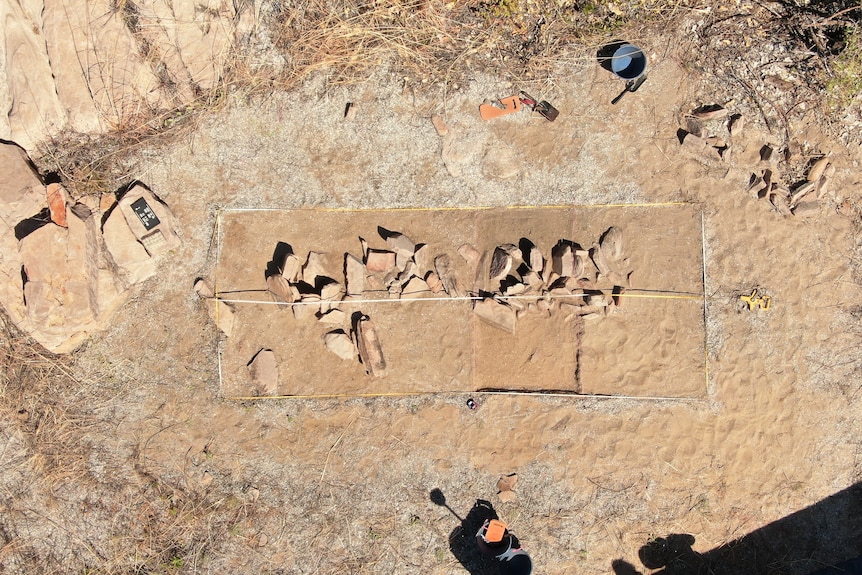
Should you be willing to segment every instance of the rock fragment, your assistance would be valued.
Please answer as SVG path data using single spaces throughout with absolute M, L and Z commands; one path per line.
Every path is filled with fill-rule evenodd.
M 791 210 L 806 196 L 816 190 L 816 181 L 806 181 L 794 190 L 790 198 L 790 206 Z
M 323 276 L 324 278 L 327 274 L 326 267 L 325 255 L 321 253 L 311 251 L 308 255 L 305 263 L 302 268 L 302 281 L 314 287 L 317 278 Z
M 810 201 L 802 201 L 792 208 L 793 215 L 799 217 L 811 217 L 819 215 L 820 211 L 820 204 L 815 200 Z
M 514 333 L 515 329 L 516 313 L 514 309 L 492 298 L 485 298 L 474 303 L 473 312 L 481 319 L 493 326 L 504 330 L 510 333 Z
M 481 256 L 480 252 L 471 244 L 464 244 L 458 248 L 458 253 L 466 262 L 472 266 L 475 266 L 479 260 Z
M 332 309 L 327 312 L 319 314 L 318 320 L 322 323 L 326 324 L 339 325 L 347 323 L 348 317 L 344 311 L 337 309 Z
M 835 167 L 831 163 L 825 170 L 822 176 L 817 180 L 816 189 L 817 198 L 821 199 L 828 193 L 830 184 L 835 174 Z
M 254 384 L 258 391 L 264 395 L 276 395 L 278 388 L 278 365 L 276 357 L 272 350 L 263 348 L 257 352 L 248 365 L 249 370 Z
M 386 375 L 386 362 L 383 354 L 382 347 L 371 319 L 367 315 L 363 315 L 355 322 L 354 331 L 360 358 L 368 374 L 376 377 L 380 377 Z
M 574 255 L 571 244 L 561 242 L 556 245 L 552 251 L 552 268 L 554 273 L 561 277 L 570 277 L 574 275 L 575 268 Z
M 711 145 L 703 139 L 691 133 L 687 133 L 683 136 L 682 145 L 682 150 L 695 159 L 704 160 L 708 162 L 713 161 L 721 160 L 722 156 L 719 150 Z
M 623 250 L 623 237 L 622 230 L 618 227 L 612 226 L 603 234 L 600 240 L 600 247 L 606 259 L 616 260 L 622 256 Z
M 339 283 L 335 281 L 330 281 L 322 286 L 320 296 L 321 303 L 320 310 L 321 313 L 326 313 L 331 309 L 337 307 L 337 302 L 340 302 L 343 296 L 344 292 L 343 286 Z
M 435 268 L 437 275 L 442 283 L 443 288 L 450 297 L 463 297 L 463 292 L 454 267 L 449 256 L 445 254 L 436 257 L 434 261 Z
M 594 245 L 589 251 L 589 254 L 593 262 L 601 275 L 606 277 L 612 271 L 606 259 L 603 251 L 598 245 Z
M 227 337 L 231 337 L 232 333 L 235 328 L 236 321 L 235 312 L 231 306 L 224 302 L 216 298 L 210 298 L 205 300 L 208 314 L 221 332 Z
M 828 155 L 816 161 L 812 166 L 807 176 L 807 181 L 812 182 L 817 182 L 821 177 L 829 164 L 829 160 Z
M 529 287 L 533 291 L 539 292 L 545 285 L 540 276 L 534 271 L 531 271 L 523 276 L 523 280 Z
M 272 275 L 266 278 L 267 289 L 277 302 L 288 303 L 293 303 L 295 300 L 295 294 L 293 290 L 294 289 L 282 275 L 278 274 L 279 275 Z
M 442 117 L 434 113 L 431 117 L 431 122 L 439 136 L 444 136 L 449 133 L 449 129 Z
M 343 360 L 352 360 L 356 358 L 357 352 L 356 347 L 348 335 L 342 330 L 335 330 L 329 332 L 324 335 L 324 343 L 326 348 Z
M 57 183 L 51 183 L 46 188 L 46 193 L 51 221 L 61 227 L 67 227 L 67 204 L 72 202 L 68 193 L 63 186 Z
M 33 167 L 25 151 L 17 145 L 11 142 L 0 142 L 0 165 L 4 166 L 0 174 L 0 204 L 3 208 L 0 212 L 0 221 L 4 222 L 8 227 L 13 228 L 21 221 L 35 215 L 46 206 L 45 187 L 40 177 Z
M 412 258 L 416 248 L 415 243 L 406 236 L 400 233 L 393 233 L 385 239 L 386 243 L 390 250 L 398 254 L 404 255 L 408 258 Z
M 741 137 L 745 124 L 745 118 L 740 114 L 735 114 L 730 117 L 728 124 L 728 130 L 731 137 Z
M 416 276 L 413 276 L 402 289 L 401 296 L 402 299 L 412 299 L 430 297 L 432 294 L 429 286 L 426 281 Z
M 420 274 L 425 274 L 431 269 L 430 252 L 430 248 L 425 244 L 421 244 L 417 246 L 413 255 L 413 259 Z
M 513 259 L 510 253 L 502 247 L 496 247 L 492 255 L 489 270 L 489 278 L 491 282 L 496 282 L 505 278 L 511 270 L 513 263 Z
M 372 250 L 368 250 L 365 264 L 368 271 L 372 273 L 381 272 L 387 272 L 396 267 L 396 254 L 390 251 Z
M 439 278 L 436 273 L 432 271 L 427 274 L 425 281 L 432 293 L 436 294 L 443 290 L 443 286 L 442 282 Z
M 215 297 L 215 294 L 213 288 L 208 281 L 203 278 L 197 278 L 193 286 L 194 291 L 203 299 L 207 299 Z
M 538 274 L 541 273 L 544 267 L 544 260 L 543 255 L 540 249 L 536 246 L 532 246 L 528 255 L 529 260 L 528 262 L 529 268 Z
M 291 307 L 294 317 L 298 320 L 302 320 L 313 317 L 320 312 L 320 297 L 315 294 L 305 294 L 301 296 L 300 300 L 294 303 Z
M 702 106 L 692 111 L 691 115 L 700 120 L 707 121 L 724 118 L 728 115 L 728 110 L 722 106 L 716 105 L 708 105 L 706 106 Z
M 300 280 L 302 268 L 299 258 L 294 254 L 288 254 L 285 258 L 283 265 L 281 267 L 281 275 L 289 282 L 294 283 Z
M 136 184 L 124 193 L 119 200 L 115 209 L 121 211 L 129 228 L 151 257 L 165 253 L 178 247 L 181 243 L 177 231 L 177 223 L 176 219 L 166 205 L 142 184 Z
M 346 292 L 348 296 L 361 296 L 365 289 L 366 267 L 359 259 L 350 254 L 345 254 L 345 268 Z

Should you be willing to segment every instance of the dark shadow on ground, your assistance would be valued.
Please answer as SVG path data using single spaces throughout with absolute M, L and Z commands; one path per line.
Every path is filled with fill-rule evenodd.
M 769 524 L 743 537 L 701 554 L 691 549 L 696 539 L 689 534 L 674 534 L 648 541 L 638 552 L 640 563 L 653 575 L 740 575 L 744 574 L 785 575 L 862 575 L 862 481 L 813 505 Z M 640 571 L 633 564 L 622 559 L 616 559 L 611 566 L 615 575 L 640 575 Z
M 596 54 L 597 60 L 601 67 L 612 73 L 612 65 L 611 63 L 613 55 L 618 49 L 626 43 L 624 40 L 617 39 L 600 47 Z
M 498 519 L 498 515 L 490 502 L 478 499 L 465 517 L 461 518 L 456 512 L 449 507 L 442 492 L 438 489 L 433 489 L 430 494 L 430 498 L 435 504 L 446 507 L 460 522 L 452 531 L 449 536 L 449 547 L 453 555 L 471 575 L 500 575 L 499 563 L 481 553 L 476 543 L 476 534 L 487 519 Z

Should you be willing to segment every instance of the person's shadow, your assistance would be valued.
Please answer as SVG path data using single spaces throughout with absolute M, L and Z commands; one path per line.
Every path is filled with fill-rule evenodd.
M 640 548 L 638 554 L 642 564 L 650 570 L 661 569 L 655 575 L 694 575 L 710 572 L 708 562 L 705 557 L 692 549 L 695 539 L 691 534 L 672 534 L 664 538 L 660 537 L 652 539 Z M 623 560 L 616 560 L 611 564 L 615 575 L 642 575 L 632 564 Z
M 438 505 L 446 507 L 460 522 L 452 531 L 449 536 L 449 546 L 452 554 L 471 575 L 500 575 L 499 562 L 483 555 L 476 544 L 476 534 L 486 520 L 498 519 L 498 515 L 490 502 L 478 498 L 466 517 L 462 518 L 446 504 L 445 496 L 440 489 L 433 489 L 430 493 L 431 501 Z

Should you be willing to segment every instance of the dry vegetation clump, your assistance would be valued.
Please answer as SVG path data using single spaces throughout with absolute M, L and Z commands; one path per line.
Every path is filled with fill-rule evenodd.
M 823 2 L 743 3 L 730 7 L 718 4 L 690 28 L 695 31 L 687 47 L 689 65 L 703 73 L 707 91 L 733 101 L 738 106 L 745 106 L 753 117 L 759 117 L 775 135 L 782 138 L 787 146 L 793 137 L 791 124 L 813 112 L 821 122 L 830 127 L 833 136 L 847 136 L 855 128 L 845 125 L 847 108 L 859 107 L 859 89 L 862 85 L 862 54 L 858 46 L 858 29 L 862 12 L 858 3 L 847 0 L 831 0 Z
M 399 2 L 306 0 L 297 2 L 286 0 L 276 4 L 268 19 L 276 45 L 288 61 L 285 76 L 289 82 L 299 81 L 312 72 L 324 70 L 331 74 L 333 82 L 348 82 L 367 77 L 368 70 L 381 64 L 393 65 L 406 80 L 434 86 L 442 84 L 456 85 L 478 69 L 511 79 L 535 78 L 548 71 L 548 64 L 558 62 L 572 44 L 592 46 L 608 40 L 607 35 L 632 22 L 670 18 L 684 12 L 690 3 L 686 1 L 647 0 L 613 3 L 583 1 L 515 0 L 495 0 L 455 2 L 420 0 Z
M 0 315 L 0 572 L 38 574 L 53 572 L 120 573 L 177 573 L 184 568 L 192 573 L 213 549 L 248 543 L 238 536 L 239 527 L 257 522 L 251 499 L 231 485 L 219 490 L 207 490 L 205 485 L 164 467 L 147 454 L 147 443 L 153 435 L 119 438 L 116 429 L 123 424 L 122 407 L 130 403 L 128 384 L 120 381 L 107 365 L 102 372 L 80 377 L 73 356 L 53 356 L 15 330 L 5 314 Z

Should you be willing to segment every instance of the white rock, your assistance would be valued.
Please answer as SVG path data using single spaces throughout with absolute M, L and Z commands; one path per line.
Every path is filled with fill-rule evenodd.
M 343 330 L 330 331 L 324 335 L 324 342 L 327 349 L 334 353 L 343 360 L 352 360 L 356 358 L 357 352 L 356 347 L 347 334 Z

